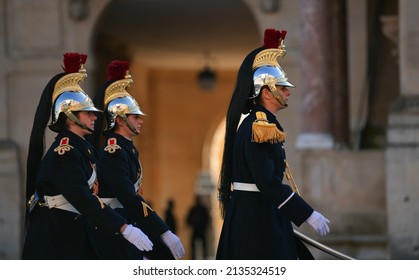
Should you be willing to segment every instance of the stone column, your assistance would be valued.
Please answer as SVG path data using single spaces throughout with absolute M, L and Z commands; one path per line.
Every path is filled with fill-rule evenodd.
M 399 0 L 399 41 L 400 79 L 401 83 L 400 88 L 401 96 L 391 105 L 387 130 L 386 169 L 386 186 L 389 247 L 389 259 L 419 259 L 419 203 L 419 152 L 419 57 L 417 53 L 419 46 L 419 2 L 415 0 Z
M 302 73 L 301 88 L 302 131 L 297 140 L 296 147 L 300 149 L 331 149 L 334 145 L 334 140 L 332 134 L 332 123 L 333 115 L 332 98 L 333 90 L 331 60 L 331 32 L 332 28 L 331 19 L 331 0 L 300 0 L 301 12 L 300 16 L 301 26 L 301 69 Z
M 347 71 L 348 66 L 347 61 L 347 42 L 346 38 L 347 34 L 346 19 L 346 0 L 336 0 L 332 2 L 332 38 L 333 46 L 331 49 L 331 54 L 333 58 L 332 65 L 332 86 L 333 111 L 332 134 L 334 137 L 335 143 L 335 147 L 342 148 L 349 146 L 349 105 Z

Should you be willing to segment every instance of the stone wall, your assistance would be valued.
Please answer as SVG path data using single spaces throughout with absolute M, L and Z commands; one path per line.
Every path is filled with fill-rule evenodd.
M 343 151 L 307 151 L 301 153 L 301 182 L 299 187 L 302 196 L 318 211 L 327 217 L 330 221 L 331 233 L 325 237 L 319 237 L 312 228 L 305 224 L 300 228 L 302 232 L 327 245 L 355 258 L 362 259 L 388 259 L 387 247 L 386 193 L 385 184 L 385 164 L 383 151 L 375 150 L 358 152 L 345 150 Z M 320 253 L 319 258 L 329 258 L 331 257 Z M 317 254 L 318 250 L 311 250 Z
M 20 258 L 21 244 L 23 237 L 23 217 L 24 205 L 22 202 L 22 197 L 24 196 L 21 179 L 22 177 L 22 167 L 19 160 L 19 148 L 15 143 L 3 141 L 0 141 L 0 193 L 2 198 L 0 205 L 0 259 L 16 259 Z

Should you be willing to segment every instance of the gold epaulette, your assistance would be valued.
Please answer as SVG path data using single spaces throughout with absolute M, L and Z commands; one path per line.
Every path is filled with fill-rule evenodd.
M 109 138 L 107 142 L 109 144 L 103 149 L 107 152 L 112 153 L 116 153 L 114 152 L 118 149 L 122 149 L 121 148 L 117 143 L 117 139 L 115 138 Z
M 276 125 L 268 122 L 266 114 L 259 110 L 256 114 L 256 119 L 252 125 L 252 142 L 263 143 L 265 142 L 276 143 L 284 141 L 286 137 L 285 133 L 278 129 Z
M 70 145 L 69 144 L 69 138 L 67 137 L 63 137 L 60 141 L 60 145 L 55 148 L 54 151 L 55 152 L 56 152 L 60 155 L 64 155 L 64 154 L 74 148 Z

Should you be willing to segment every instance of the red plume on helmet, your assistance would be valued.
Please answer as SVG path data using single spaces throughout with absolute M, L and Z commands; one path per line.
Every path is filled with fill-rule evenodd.
M 129 64 L 127 61 L 115 60 L 108 65 L 107 70 L 107 80 L 119 80 L 124 79 L 126 74 L 129 69 Z
M 84 65 L 87 59 L 87 55 L 85 54 L 80 54 L 80 63 Z
M 287 32 L 286 30 L 278 31 L 280 30 L 270 29 L 266 29 L 264 35 L 264 48 L 268 49 L 269 48 L 278 48 L 280 44 L 280 42 L 284 40 Z
M 84 65 L 87 59 L 87 55 L 73 52 L 69 53 L 64 53 L 64 58 L 63 60 L 64 66 L 62 66 L 63 70 L 68 74 L 71 73 L 75 73 L 79 71 L 81 67 L 81 65 Z

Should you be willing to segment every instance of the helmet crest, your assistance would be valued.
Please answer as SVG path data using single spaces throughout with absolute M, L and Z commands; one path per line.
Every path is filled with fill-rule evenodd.
M 106 88 L 104 102 L 105 109 L 109 102 L 117 98 L 131 95 L 125 90 L 132 85 L 133 81 L 129 72 L 129 66 L 128 62 L 124 61 L 119 61 L 117 60 L 110 63 L 107 68 L 107 72 L 108 80 L 117 80 L 110 85 Z
M 266 29 L 264 37 L 264 49 L 256 55 L 253 65 L 253 69 L 263 66 L 279 66 L 278 58 L 282 58 L 286 55 L 285 45 L 283 44 L 287 31 L 283 30 L 284 31 L 280 31 L 273 29 Z
M 83 55 L 78 53 L 65 53 L 63 61 L 64 63 L 63 69 L 67 75 L 65 75 L 57 81 L 55 85 L 54 90 L 52 97 L 52 103 L 56 100 L 59 95 L 66 91 L 73 91 L 84 92 L 82 88 L 80 87 L 79 82 L 83 81 L 87 78 L 87 74 L 85 68 L 84 70 L 84 65 L 87 59 L 87 55 Z

